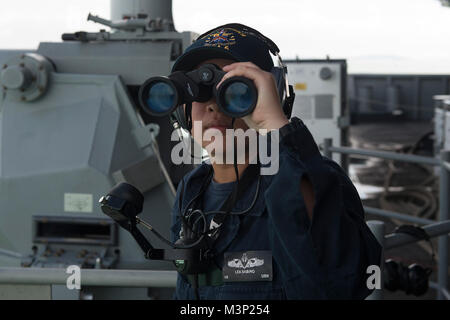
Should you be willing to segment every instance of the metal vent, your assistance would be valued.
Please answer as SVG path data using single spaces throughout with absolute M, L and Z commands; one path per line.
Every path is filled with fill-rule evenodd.
M 315 118 L 320 119 L 332 119 L 333 117 L 333 95 L 316 95 L 315 98 Z

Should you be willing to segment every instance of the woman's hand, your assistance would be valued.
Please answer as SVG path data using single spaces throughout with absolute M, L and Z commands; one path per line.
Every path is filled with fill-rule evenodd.
M 237 76 L 242 76 L 253 80 L 258 92 L 258 97 L 256 107 L 252 113 L 242 118 L 250 128 L 257 130 L 263 129 L 272 130 L 280 128 L 289 122 L 283 112 L 274 78 L 272 74 L 261 69 L 256 65 L 251 62 L 237 62 L 223 67 L 223 69 L 226 73 L 217 86 L 218 88 L 222 82 L 229 78 Z

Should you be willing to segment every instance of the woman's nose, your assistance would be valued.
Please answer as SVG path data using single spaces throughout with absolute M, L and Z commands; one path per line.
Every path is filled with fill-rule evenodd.
M 207 111 L 210 112 L 218 112 L 220 111 L 215 100 L 211 99 L 212 100 L 208 101 L 207 107 Z

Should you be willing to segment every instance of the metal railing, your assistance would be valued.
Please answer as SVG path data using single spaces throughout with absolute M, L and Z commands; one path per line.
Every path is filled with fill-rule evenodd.
M 80 273 L 81 285 L 86 286 L 130 287 L 176 287 L 177 273 L 176 271 L 124 270 L 90 269 L 80 269 Z M 2 267 L 0 270 L 0 284 L 48 285 L 66 285 L 69 274 L 62 268 L 30 268 Z
M 426 225 L 423 228 L 430 237 L 439 237 L 438 248 L 438 284 L 430 283 L 430 287 L 436 289 L 438 293 L 437 298 L 440 300 L 445 299 L 449 299 L 448 284 L 448 237 L 450 230 L 449 210 L 450 170 L 450 150 L 442 150 L 439 159 L 435 158 L 391 152 L 360 149 L 356 149 L 348 147 L 336 147 L 332 145 L 332 139 L 325 139 L 322 148 L 324 156 L 331 158 L 333 152 L 338 153 L 352 155 L 356 155 L 408 162 L 423 164 L 440 167 L 439 176 L 439 216 L 437 221 L 411 216 L 405 214 L 383 210 L 365 206 L 364 210 L 368 213 L 385 217 L 397 219 L 414 223 Z M 382 246 L 384 250 L 408 244 L 419 240 L 409 235 L 396 233 L 389 235 L 384 235 L 384 223 L 381 221 L 371 221 L 367 223 Z M 382 290 L 376 290 L 373 299 L 382 298 Z M 381 266 L 383 268 L 384 261 L 384 257 Z

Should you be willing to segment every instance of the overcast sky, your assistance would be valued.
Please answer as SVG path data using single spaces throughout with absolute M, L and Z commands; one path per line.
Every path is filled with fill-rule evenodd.
M 258 30 L 276 42 L 280 49 L 282 57 L 286 59 L 301 58 L 325 58 L 327 54 L 332 58 L 347 59 L 349 72 L 354 73 L 366 72 L 373 73 L 407 73 L 450 74 L 450 8 L 445 7 L 437 0 L 279 0 L 272 1 L 260 0 L 253 1 L 233 0 L 224 1 L 211 0 L 173 0 L 173 17 L 177 31 L 191 31 L 202 33 L 213 27 L 230 22 L 244 23 Z M 106 18 L 110 18 L 110 0 L 1 0 L 0 21 L 0 49 L 37 49 L 39 42 L 47 41 L 60 42 L 62 33 L 80 31 L 96 31 L 105 27 L 86 20 L 88 12 Z

